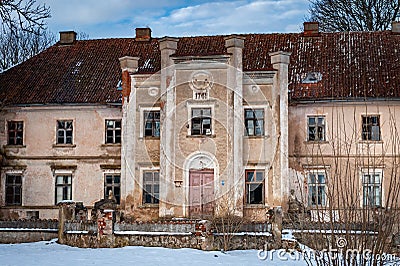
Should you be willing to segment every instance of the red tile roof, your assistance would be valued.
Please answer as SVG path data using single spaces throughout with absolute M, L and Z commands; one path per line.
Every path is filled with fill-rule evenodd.
M 389 31 L 377 32 L 322 33 L 317 37 L 305 37 L 301 34 L 247 34 L 243 53 L 243 71 L 259 71 L 272 69 L 268 53 L 279 51 L 292 52 L 289 68 L 289 87 L 291 100 L 348 99 L 368 97 L 381 98 L 400 98 L 400 35 L 395 35 Z M 122 78 L 118 58 L 128 55 L 140 57 L 139 64 L 139 73 L 154 73 L 160 70 L 160 53 L 157 39 L 142 42 L 131 39 L 103 39 L 78 41 L 71 45 L 55 45 L 23 63 L 0 74 L 0 102 L 7 104 L 48 104 L 71 103 L 120 103 L 121 92 L 116 89 L 117 83 Z M 180 37 L 175 56 L 201 56 L 227 53 L 224 44 L 224 36 Z M 306 84 L 301 82 L 309 72 L 318 72 L 322 74 L 322 80 L 316 83 Z

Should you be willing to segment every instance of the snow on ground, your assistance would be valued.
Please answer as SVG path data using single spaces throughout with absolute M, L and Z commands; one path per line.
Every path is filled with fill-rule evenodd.
M 158 247 L 137 247 L 131 246 L 120 248 L 109 249 L 105 248 L 93 249 L 88 249 L 72 247 L 58 244 L 54 240 L 31 243 L 13 244 L 0 244 L 0 265 L 8 266 L 9 265 L 38 265 L 42 266 L 51 265 L 113 265 L 188 265 L 192 266 L 199 265 L 296 265 L 308 265 L 303 259 L 292 259 L 282 249 L 280 255 L 277 250 L 273 255 L 273 259 L 269 256 L 273 253 L 261 254 L 261 256 L 268 257 L 264 260 L 259 259 L 258 250 L 247 250 L 231 251 L 224 253 L 217 251 L 204 251 L 192 249 L 170 249 Z

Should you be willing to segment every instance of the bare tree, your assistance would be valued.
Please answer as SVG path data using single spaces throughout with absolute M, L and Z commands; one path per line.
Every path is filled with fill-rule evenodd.
M 43 30 L 37 28 L 35 33 L 33 33 L 20 30 L 16 32 L 12 33 L 11 32 L 0 34 L 0 72 L 1 72 L 17 64 L 26 60 L 42 51 L 54 43 L 56 39 L 54 34 L 52 32 Z
M 0 0 L 0 17 L 2 24 L 2 29 L 3 33 L 11 34 L 18 33 L 20 30 L 33 33 L 34 34 L 41 33 L 36 29 L 44 30 L 46 25 L 45 20 L 46 19 L 51 17 L 49 7 L 44 5 L 40 5 L 36 4 L 36 0 Z
M 386 133 L 382 141 L 370 141 L 367 128 L 357 125 L 360 111 L 366 114 L 376 114 L 375 109 L 371 110 L 367 107 L 347 107 L 338 105 L 331 108 L 329 131 L 327 135 L 328 143 L 316 142 L 307 146 L 307 158 L 300 163 L 311 167 L 302 178 L 299 174 L 300 183 L 308 185 L 308 193 L 300 188 L 302 201 L 309 206 L 310 215 L 302 215 L 300 221 L 292 225 L 299 231 L 298 236 L 300 241 L 316 250 L 317 256 L 307 258 L 312 265 L 379 265 L 398 262 L 386 254 L 396 252 L 394 237 L 399 234 L 400 226 L 400 211 L 399 207 L 400 197 L 400 171 L 399 162 L 400 140 L 394 106 L 381 106 L 380 110 L 387 115 L 380 117 L 380 125 L 386 127 Z M 380 131 L 376 130 L 371 134 L 379 133 L 374 138 L 381 140 Z M 364 135 L 366 140 L 359 140 Z
M 337 31 L 373 31 L 386 30 L 390 28 L 391 22 L 396 20 L 399 15 L 400 5 L 400 0 L 318 0 L 310 0 L 310 16 L 308 19 L 311 21 L 316 21 L 320 23 L 320 27 L 322 31 L 332 32 Z

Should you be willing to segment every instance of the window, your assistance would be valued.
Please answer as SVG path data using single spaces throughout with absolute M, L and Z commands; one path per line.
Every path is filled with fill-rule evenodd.
M 264 202 L 264 171 L 254 170 L 247 170 L 246 173 L 245 190 L 246 188 L 246 204 L 263 204 Z
M 211 127 L 211 108 L 193 108 L 191 111 L 191 135 L 210 135 L 212 134 Z
M 308 119 L 308 141 L 325 141 L 325 117 L 323 116 L 309 116 Z
M 159 137 L 160 137 L 160 111 L 144 111 L 144 136 Z
M 321 172 L 315 173 L 317 172 L 313 172 L 308 174 L 308 205 L 311 206 L 325 206 L 326 204 L 326 182 L 325 173 Z
M 381 179 L 382 175 L 381 172 L 373 171 L 371 172 L 363 173 L 362 175 L 363 191 L 363 206 L 371 206 L 369 207 L 381 206 L 382 198 L 382 188 Z
M 115 197 L 117 204 L 120 204 L 120 174 L 105 174 L 105 183 L 104 194 L 104 198 L 108 198 L 111 192 L 114 197 Z
M 121 143 L 121 120 L 106 120 L 106 144 L 114 144 Z
M 159 171 L 145 171 L 143 174 L 143 204 L 158 204 L 159 202 Z
M 380 117 L 375 115 L 376 116 L 362 116 L 362 140 L 380 141 Z
M 56 204 L 61 201 L 66 200 L 72 200 L 72 176 L 70 175 L 56 175 Z
M 73 121 L 69 120 L 70 121 L 57 121 L 57 144 L 72 144 L 73 142 Z
M 5 201 L 6 205 L 21 205 L 22 203 L 22 176 L 20 175 L 8 175 L 7 173 L 6 178 L 6 182 L 5 186 L 6 190 L 6 197 Z
M 246 135 L 249 136 L 260 136 L 264 135 L 264 110 L 262 109 L 245 109 L 245 121 Z
M 23 145 L 23 122 L 19 121 L 9 121 L 8 124 L 8 145 Z

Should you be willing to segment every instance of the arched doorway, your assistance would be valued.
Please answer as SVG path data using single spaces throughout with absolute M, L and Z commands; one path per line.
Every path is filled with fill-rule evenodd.
M 187 174 L 187 184 L 189 185 L 187 190 L 188 194 L 188 205 L 189 217 L 194 218 L 208 218 L 212 217 L 214 213 L 215 191 L 215 180 L 217 175 L 218 169 L 217 163 L 215 157 L 211 154 L 200 152 L 202 153 L 197 153 L 189 157 L 186 162 L 185 170 Z

